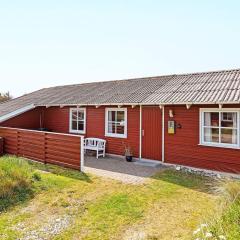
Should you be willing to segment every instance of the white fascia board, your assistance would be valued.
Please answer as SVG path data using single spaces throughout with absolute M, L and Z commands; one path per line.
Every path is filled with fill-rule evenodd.
M 150 106 L 164 105 L 164 106 L 168 105 L 172 106 L 173 105 L 184 105 L 188 104 L 195 105 L 215 105 L 224 104 L 222 105 L 231 104 L 240 104 L 240 102 L 234 102 L 229 101 L 231 102 L 147 102 L 129 103 L 96 103 L 92 104 L 86 103 L 79 104 L 81 103 L 75 104 L 77 103 L 69 104 L 59 104 L 41 105 L 36 105 L 36 107 L 59 107 L 63 105 L 66 107 L 73 106 L 96 106 L 100 107 L 101 106 L 133 106 L 131 105 L 140 106 L 147 106 L 152 105 Z
M 0 123 L 10 119 L 19 115 L 35 108 L 35 105 L 33 104 L 31 104 L 12 112 L 7 114 L 0 117 Z

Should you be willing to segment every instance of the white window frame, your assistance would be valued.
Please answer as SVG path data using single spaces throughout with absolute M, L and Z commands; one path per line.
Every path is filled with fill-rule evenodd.
M 215 108 L 200 108 L 200 113 L 199 115 L 200 119 L 199 123 L 199 127 L 200 135 L 199 133 L 200 140 L 199 138 L 200 145 L 217 147 L 228 148 L 240 149 L 240 109 L 232 108 L 225 108 L 221 109 Z M 220 143 L 216 143 L 206 142 L 204 140 L 204 113 L 206 112 L 216 112 L 220 113 L 225 112 L 233 112 L 237 113 L 237 144 Z M 219 118 L 219 125 L 221 124 L 220 121 L 221 121 Z M 220 125 L 219 128 L 220 130 Z
M 106 108 L 105 111 L 105 136 L 108 137 L 125 138 L 127 138 L 127 108 Z M 124 134 L 110 133 L 108 133 L 108 112 L 111 111 L 124 111 L 124 117 L 125 115 L 124 124 Z
M 69 115 L 69 131 L 70 133 L 85 134 L 86 132 L 86 108 L 70 108 Z M 83 111 L 84 113 L 84 126 L 83 130 L 76 130 L 72 129 L 72 112 L 74 111 Z

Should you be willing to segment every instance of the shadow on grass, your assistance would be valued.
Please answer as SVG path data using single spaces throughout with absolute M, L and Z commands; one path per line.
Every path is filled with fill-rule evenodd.
M 199 175 L 193 173 L 189 173 L 180 171 L 178 171 L 171 169 L 165 169 L 152 176 L 152 179 L 156 180 L 160 180 L 172 184 L 179 185 L 179 186 L 187 188 L 206 193 L 213 194 L 212 190 L 214 185 L 216 184 L 216 180 L 212 178 Z
M 50 164 L 43 164 L 31 161 L 28 163 L 36 169 L 43 171 L 52 173 L 58 175 L 74 179 L 87 182 L 90 183 L 92 182 L 91 178 L 86 174 L 77 170 L 69 169 L 71 168 L 66 168 Z

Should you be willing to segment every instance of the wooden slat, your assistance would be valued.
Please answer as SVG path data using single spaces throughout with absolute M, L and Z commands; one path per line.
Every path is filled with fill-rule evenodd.
M 44 154 L 45 152 L 45 150 L 41 148 L 33 148 L 35 147 L 29 148 L 27 146 L 27 148 L 23 146 L 18 146 L 18 151 L 21 152 L 19 151 L 24 152 L 32 152 L 38 154 Z
M 37 159 L 42 161 L 40 162 L 44 162 L 44 155 L 42 155 L 38 153 L 29 152 L 25 151 L 18 151 L 18 156 L 24 157 L 32 159 Z
M 46 149 L 46 154 L 51 154 L 56 156 L 56 158 L 60 156 L 62 156 L 68 158 L 78 159 L 80 154 L 81 153 L 73 153 L 61 151 L 57 151 L 53 149 Z
M 44 147 L 45 145 L 44 140 L 39 141 L 35 140 L 33 140 L 26 138 L 28 139 L 24 138 L 19 138 L 19 141 L 23 144 L 31 144 L 40 146 Z
M 17 130 L 9 129 L 0 129 L 0 134 L 17 134 Z
M 79 170 L 80 166 L 81 165 L 75 165 L 62 162 L 53 160 L 47 160 L 49 161 L 47 162 L 52 164 L 61 166 L 73 169 Z
M 72 159 L 65 157 L 61 156 L 57 156 L 57 158 L 55 155 L 48 153 L 46 153 L 46 162 L 49 162 L 49 160 L 54 160 L 66 163 L 75 165 L 79 165 L 80 163 L 81 162 L 77 159 Z
M 46 151 L 50 150 L 58 152 L 70 153 L 71 155 L 71 153 L 74 154 L 80 154 L 80 145 L 74 148 L 72 147 L 70 148 L 63 145 L 61 146 L 57 145 L 53 146 L 55 145 L 47 145 L 45 146 L 46 150 Z
M 6 145 L 10 144 L 8 145 L 17 145 L 18 143 L 17 139 L 14 139 L 4 138 L 4 144 Z
M 72 143 L 76 143 L 80 142 L 80 137 L 76 136 L 74 136 L 68 135 L 70 136 L 64 135 L 58 135 L 47 133 L 46 135 L 46 139 L 55 139 L 57 141 L 67 141 Z
M 37 136 L 35 135 L 30 135 L 20 134 L 19 132 L 18 137 L 21 138 L 30 139 L 34 140 L 39 141 L 43 139 L 44 139 L 44 135 Z
M 29 145 L 29 147 L 44 148 L 45 145 L 32 142 L 27 142 L 23 140 L 19 140 L 18 143 L 19 146 L 22 146 L 20 145 L 28 147 Z
M 56 146 L 63 146 L 63 145 L 67 148 L 72 148 L 70 149 L 75 148 L 76 148 L 76 149 L 80 147 L 80 141 L 76 143 L 71 143 L 62 141 L 58 141 L 51 139 L 52 140 L 48 139 L 46 141 L 46 146 L 51 146 L 49 147 Z
M 44 132 L 36 131 L 35 132 L 33 131 L 29 132 L 29 131 L 20 130 L 18 131 L 20 135 L 24 135 L 25 137 L 29 136 L 30 137 L 34 137 L 39 138 L 45 135 L 45 133 Z

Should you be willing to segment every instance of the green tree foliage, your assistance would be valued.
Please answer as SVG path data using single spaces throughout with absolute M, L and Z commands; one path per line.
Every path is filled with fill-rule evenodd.
M 11 99 L 12 99 L 12 97 L 9 92 L 5 93 L 0 93 L 0 103 L 7 101 Z

